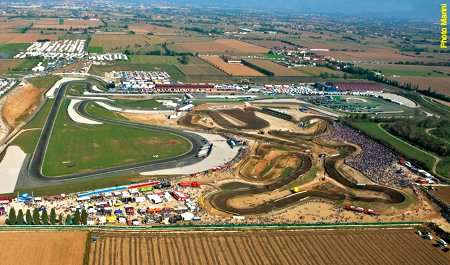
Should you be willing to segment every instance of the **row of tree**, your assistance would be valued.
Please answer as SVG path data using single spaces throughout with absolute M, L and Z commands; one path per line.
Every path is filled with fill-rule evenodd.
M 416 120 L 407 119 L 403 120 L 398 120 L 394 122 L 386 124 L 386 128 L 392 133 L 413 143 L 420 146 L 425 149 L 433 152 L 441 156 L 450 156 L 450 143 L 444 139 L 449 139 L 448 136 L 450 130 L 448 124 L 449 120 L 444 120 L 440 121 L 432 118 L 426 118 L 428 119 Z
M 27 208 L 26 214 L 23 213 L 22 209 L 19 209 L 17 213 L 13 207 L 9 210 L 8 217 L 6 220 L 6 224 L 11 225 L 69 225 L 87 225 L 88 212 L 84 209 L 80 212 L 78 208 L 74 214 L 69 214 L 64 218 L 63 214 L 59 214 L 58 217 L 54 208 L 51 209 L 50 214 L 44 208 L 41 212 L 38 208 L 34 208 L 33 211 Z

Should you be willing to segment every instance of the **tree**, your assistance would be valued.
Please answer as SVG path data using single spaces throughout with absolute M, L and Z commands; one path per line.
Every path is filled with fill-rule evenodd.
M 11 225 L 15 225 L 16 223 L 16 213 L 14 208 L 12 207 L 10 210 L 8 215 L 7 224 Z
M 67 214 L 65 221 L 65 225 L 71 225 L 72 223 L 72 218 L 70 214 Z
M 56 212 L 54 208 L 52 208 L 50 214 L 50 223 L 51 225 L 55 225 L 57 221 L 56 218 Z
M 33 224 L 33 220 L 30 209 L 27 209 L 25 216 L 27 217 L 25 217 L 26 223 L 27 225 L 31 225 Z
M 81 218 L 79 209 L 77 209 L 74 215 L 73 220 L 73 224 L 76 225 L 80 225 L 80 220 Z
M 17 216 L 16 224 L 19 225 L 24 225 L 25 223 L 23 211 L 22 209 L 19 209 Z
M 40 216 L 39 211 L 37 208 L 34 208 L 33 213 L 33 224 L 35 225 L 39 225 L 41 224 L 40 220 Z
M 42 224 L 44 225 L 48 225 L 49 223 L 49 219 L 48 214 L 46 209 L 45 208 L 42 212 L 41 218 L 42 220 Z
M 64 223 L 64 218 L 62 213 L 61 212 L 58 218 L 58 221 L 59 225 L 63 225 Z
M 84 208 L 81 213 L 81 224 L 86 225 L 87 225 L 88 212 L 87 214 L 87 212 Z

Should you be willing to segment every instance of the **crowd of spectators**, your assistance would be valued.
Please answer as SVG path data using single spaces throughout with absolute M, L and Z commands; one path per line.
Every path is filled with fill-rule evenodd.
M 389 186 L 405 186 L 407 181 L 404 177 L 401 171 L 399 171 L 397 166 L 398 158 L 391 150 L 360 132 L 340 123 L 334 123 L 329 133 L 323 136 L 324 139 L 339 142 L 345 142 L 354 144 L 360 147 L 361 151 L 357 154 L 348 156 L 345 160 L 346 164 L 359 171 L 371 180 L 376 183 Z

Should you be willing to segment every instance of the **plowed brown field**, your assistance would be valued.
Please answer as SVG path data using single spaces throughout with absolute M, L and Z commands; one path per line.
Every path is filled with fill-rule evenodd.
M 224 53 L 229 54 L 253 54 L 264 53 L 269 52 L 267 48 L 262 47 L 249 43 L 237 40 L 231 39 L 215 39 L 217 40 L 206 41 L 190 42 L 176 43 L 174 46 L 176 50 L 195 52 L 206 54 L 220 54 Z
M 86 232 L 20 232 L 0 232 L 0 264 L 5 265 L 81 265 L 83 264 L 87 234 Z
M 132 264 L 153 264 L 157 265 L 180 264 L 208 265 L 213 264 L 248 265 L 299 264 L 368 265 L 401 264 L 416 265 L 423 264 L 432 265 L 439 264 L 446 265 L 450 263 L 450 255 L 433 246 L 432 242 L 419 238 L 412 229 L 342 229 L 338 230 L 258 230 L 207 232 L 184 231 L 125 233 L 99 233 L 97 242 L 91 243 L 89 257 L 89 265 Z
M 237 76 L 264 76 L 263 74 L 249 67 L 242 64 L 231 64 L 227 63 L 218 56 L 202 56 L 201 58 L 219 69 L 230 75 Z

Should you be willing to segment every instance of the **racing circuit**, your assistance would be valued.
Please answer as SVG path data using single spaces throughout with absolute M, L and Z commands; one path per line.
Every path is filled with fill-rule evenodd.
M 237 215 L 257 215 L 288 207 L 310 197 L 321 198 L 334 201 L 347 199 L 352 201 L 371 202 L 390 204 L 397 204 L 405 201 L 405 196 L 398 190 L 375 184 L 363 185 L 352 182 L 343 173 L 338 170 L 338 165 L 347 157 L 356 152 L 356 148 L 348 144 L 342 144 L 333 147 L 337 150 L 347 150 L 338 155 L 326 158 L 324 162 L 324 168 L 329 177 L 341 185 L 351 190 L 358 190 L 374 192 L 382 196 L 361 196 L 348 192 L 325 191 L 316 189 L 307 190 L 263 202 L 252 207 L 238 208 L 228 204 L 231 199 L 242 196 L 250 196 L 268 193 L 281 189 L 294 181 L 302 178 L 312 167 L 312 156 L 303 152 L 305 143 L 313 141 L 315 137 L 325 132 L 331 119 L 316 115 L 307 117 L 301 120 L 308 123 L 314 120 L 319 126 L 310 134 L 292 133 L 284 131 L 269 131 L 270 137 L 249 132 L 268 127 L 270 123 L 254 114 L 258 109 L 250 108 L 245 110 L 234 109 L 217 111 L 201 111 L 187 114 L 178 122 L 184 126 L 196 129 L 208 130 L 208 133 L 225 134 L 231 134 L 294 148 L 297 151 L 291 151 L 290 155 L 302 162 L 290 173 L 280 177 L 267 184 L 235 181 L 220 185 L 215 192 L 208 194 L 206 198 L 209 204 L 214 208 L 222 212 Z M 17 184 L 17 188 L 27 188 L 40 187 L 54 184 L 81 181 L 85 179 L 112 177 L 171 168 L 178 168 L 196 163 L 203 159 L 196 157 L 196 150 L 202 145 L 203 137 L 196 133 L 165 127 L 144 124 L 123 120 L 94 116 L 87 112 L 87 104 L 103 100 L 97 97 L 84 97 L 73 102 L 71 107 L 76 111 L 76 115 L 83 117 L 92 124 L 111 124 L 154 131 L 161 131 L 177 135 L 188 140 L 192 146 L 189 151 L 177 157 L 128 165 L 124 165 L 100 169 L 87 173 L 77 173 L 52 177 L 45 176 L 42 172 L 42 168 L 45 156 L 58 113 L 61 108 L 70 81 L 62 84 L 56 92 L 55 102 L 50 110 L 35 150 L 31 157 L 27 157 Z M 207 128 L 192 121 L 195 115 L 209 116 L 213 121 L 221 126 L 218 128 Z M 91 83 L 81 80 L 91 87 Z
M 49 177 L 42 174 L 42 167 L 47 149 L 55 123 L 57 115 L 60 110 L 65 94 L 67 88 L 70 82 L 62 83 L 57 92 L 55 100 L 49 113 L 44 126 L 35 150 L 31 158 L 27 157 L 25 164 L 18 179 L 17 188 L 28 188 L 39 187 L 63 182 L 78 181 L 85 178 L 99 178 L 119 176 L 130 174 L 137 174 L 143 171 L 148 171 L 182 166 L 192 164 L 202 160 L 196 157 L 197 150 L 202 144 L 203 138 L 196 134 L 170 128 L 135 123 L 128 121 L 110 119 L 103 117 L 93 117 L 86 112 L 85 109 L 87 103 L 94 100 L 98 101 L 98 98 L 88 99 L 78 102 L 75 106 L 77 112 L 81 115 L 93 121 L 143 129 L 154 131 L 161 131 L 182 137 L 188 140 L 192 145 L 190 151 L 182 155 L 173 158 L 135 164 L 119 166 L 101 169 L 88 173 L 78 173 L 53 177 Z M 85 82 L 89 86 L 92 84 Z M 77 80 L 78 83 L 82 81 Z

